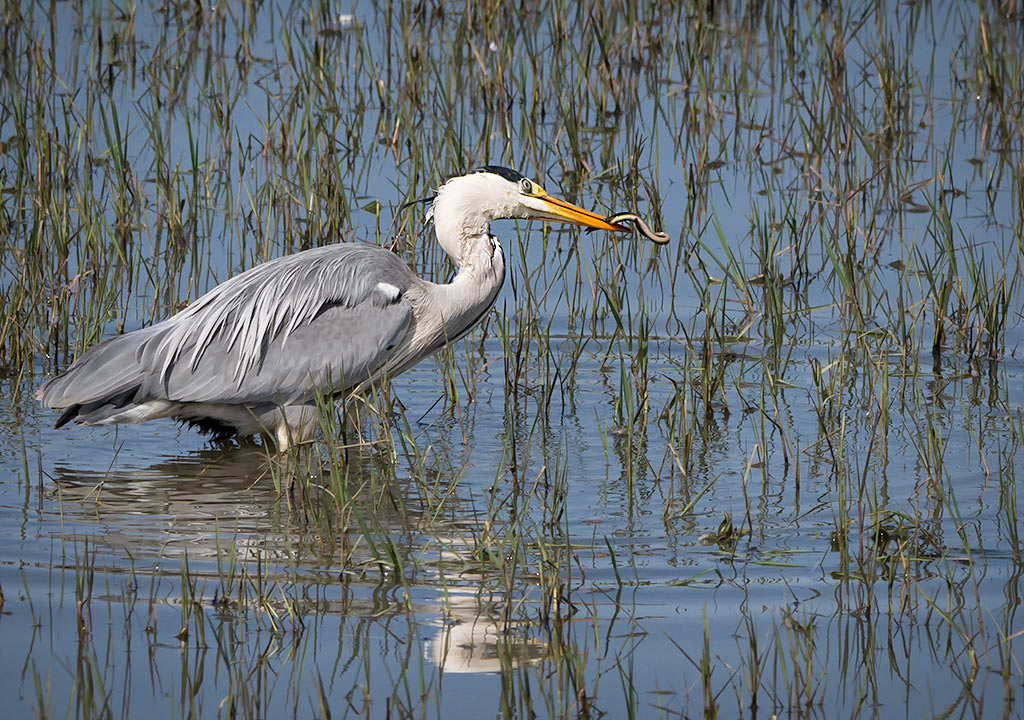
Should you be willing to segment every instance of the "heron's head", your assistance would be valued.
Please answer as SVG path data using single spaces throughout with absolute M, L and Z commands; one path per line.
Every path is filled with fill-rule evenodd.
M 472 172 L 452 178 L 440 187 L 434 200 L 432 211 L 438 239 L 452 257 L 457 258 L 462 251 L 462 242 L 467 238 L 487 234 L 489 222 L 494 220 L 518 218 L 570 223 L 597 229 L 626 232 L 629 228 L 606 222 L 603 217 L 548 194 L 539 184 L 513 170 L 497 166 L 484 166 Z

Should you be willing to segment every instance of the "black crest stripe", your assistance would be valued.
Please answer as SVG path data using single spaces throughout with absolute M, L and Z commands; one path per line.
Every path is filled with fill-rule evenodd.
M 494 165 L 484 165 L 474 170 L 475 173 L 492 173 L 512 182 L 517 183 L 525 177 L 522 174 L 515 170 L 500 166 Z

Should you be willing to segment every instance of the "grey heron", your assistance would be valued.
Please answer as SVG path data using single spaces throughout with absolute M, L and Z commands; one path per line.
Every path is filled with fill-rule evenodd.
M 487 166 L 447 181 L 436 191 L 431 210 L 437 240 L 454 263 L 457 272 L 450 283 L 438 284 L 418 278 L 400 257 L 386 249 L 370 244 L 344 243 L 307 250 L 265 262 L 223 282 L 178 313 L 157 324 L 105 340 L 82 354 L 67 370 L 39 387 L 36 397 L 43 406 L 63 411 L 55 426 L 72 421 L 89 425 L 141 422 L 168 416 L 221 436 L 264 434 L 281 450 L 311 437 L 316 427 L 316 392 L 348 392 L 383 376 L 393 377 L 471 330 L 491 308 L 504 281 L 506 260 L 500 243 L 490 232 L 491 220 L 531 217 L 613 231 L 627 231 L 625 227 L 550 195 L 535 182 L 508 168 Z

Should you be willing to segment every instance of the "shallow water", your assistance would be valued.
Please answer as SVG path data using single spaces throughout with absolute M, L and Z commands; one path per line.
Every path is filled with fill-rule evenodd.
M 49 49 L 75 111 L 43 94 L 35 121 L 68 147 L 81 127 L 80 198 L 63 226 L 48 200 L 4 210 L 11 243 L 2 267 L 6 298 L 26 273 L 34 218 L 73 249 L 37 302 L 69 313 L 69 337 L 26 326 L 41 351 L 2 378 L 0 481 L 0 688 L 17 699 L 16 716 L 679 716 L 1014 716 L 1022 713 L 1021 509 L 1016 483 L 1024 449 L 1021 287 L 1020 91 L 978 82 L 981 37 L 1014 58 L 1015 32 L 953 7 L 855 8 L 835 17 L 800 7 L 792 19 L 746 7 L 709 18 L 692 9 L 614 3 L 589 15 L 555 5 L 537 11 L 400 6 L 314 11 L 232 8 L 197 16 L 180 8 L 90 14 L 57 5 L 52 36 L 45 7 L 15 29 Z M 314 458 L 272 458 L 260 447 L 217 446 L 167 421 L 117 428 L 53 427 L 31 392 L 97 323 L 104 335 L 146 324 L 256 260 L 336 238 L 381 240 L 430 278 L 451 274 L 416 212 L 396 211 L 448 175 L 487 161 L 519 166 L 555 193 L 608 212 L 634 206 L 674 236 L 665 250 L 536 225 L 495 224 L 513 266 L 495 310 L 468 340 L 396 378 L 339 440 L 326 432 Z M 136 201 L 119 211 L 116 160 L 98 115 L 118 113 Z M 1000 277 L 1007 287 L 1000 341 L 991 346 L 983 315 Z M 124 254 L 91 249 L 85 237 L 118 237 L 128 229 Z M 46 192 L 25 179 L 8 198 L 43 198 Z M 16 152 L 4 155 L 5 188 L 19 180 Z M 16 115 L 0 117 L 3 138 L 20 133 Z M 27 157 L 39 157 L 39 134 L 29 133 Z M 947 328 L 935 352 L 936 316 Z

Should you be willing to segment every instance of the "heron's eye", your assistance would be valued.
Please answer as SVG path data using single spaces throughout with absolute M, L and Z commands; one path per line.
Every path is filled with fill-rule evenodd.
M 520 182 L 521 192 L 525 194 L 529 195 L 533 194 L 534 190 L 534 186 L 532 182 L 527 178 L 523 178 Z

